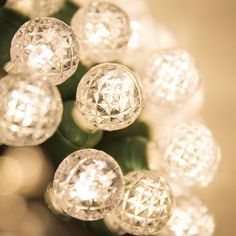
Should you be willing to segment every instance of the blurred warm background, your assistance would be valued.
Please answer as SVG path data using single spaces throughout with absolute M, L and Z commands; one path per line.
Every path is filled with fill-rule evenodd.
M 171 31 L 175 35 L 178 45 L 187 49 L 194 56 L 198 63 L 204 81 L 206 86 L 206 96 L 204 105 L 202 115 L 208 126 L 213 132 L 222 149 L 223 157 L 219 171 L 213 183 L 207 188 L 201 192 L 202 197 L 214 214 L 217 222 L 216 232 L 215 236 L 234 235 L 236 231 L 234 221 L 236 217 L 236 187 L 235 183 L 236 171 L 236 151 L 235 147 L 236 133 L 236 82 L 235 78 L 236 68 L 236 1 L 234 0 L 200 0 L 196 1 L 182 0 L 175 1 L 171 0 L 149 0 L 150 4 L 151 10 L 157 21 L 164 23 Z

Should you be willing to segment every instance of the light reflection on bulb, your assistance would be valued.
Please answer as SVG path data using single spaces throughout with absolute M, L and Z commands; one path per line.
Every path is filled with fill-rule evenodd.
M 116 130 L 124 128 L 128 126 L 136 120 L 142 109 L 142 97 L 139 85 L 135 76 L 129 69 L 121 65 L 113 63 L 105 63 L 94 67 L 87 72 L 83 77 L 80 82 L 77 89 L 76 103 L 75 104 L 73 115 L 75 121 L 80 127 L 90 131 L 94 131 L 98 129 L 105 130 Z
M 186 185 L 192 186 L 193 185 L 207 186 L 213 179 L 218 168 L 219 162 L 221 158 L 220 150 L 214 139 L 214 138 L 210 130 L 205 127 L 202 123 L 198 122 L 187 122 L 185 123 L 179 123 L 173 126 L 167 130 L 162 136 L 159 141 L 159 146 L 161 150 L 162 162 L 163 169 L 167 172 L 170 177 L 172 177 L 172 181 Z
M 0 80 L 0 89 L 1 93 L 0 106 L 0 132 L 1 140 L 4 144 L 12 146 L 29 146 L 41 144 L 50 137 L 51 137 L 56 130 L 61 120 L 63 107 L 60 95 L 58 89 L 49 83 L 41 81 L 38 81 L 28 75 L 21 75 L 9 74 Z
M 159 235 L 160 236 L 191 236 L 195 235 L 202 236 L 212 236 L 214 233 L 215 225 L 213 216 L 209 213 L 207 208 L 201 201 L 201 200 L 194 196 L 183 196 L 176 199 L 176 206 L 173 212 L 173 214 L 167 225 Z
M 82 49 L 82 58 L 83 62 L 98 63 L 109 61 L 113 61 L 117 59 L 120 55 L 126 46 L 128 42 L 130 35 L 129 19 L 124 11 L 117 6 L 113 4 L 106 1 L 92 1 L 87 5 L 83 6 L 73 17 L 71 23 L 72 28 L 77 34 L 80 40 Z
M 11 62 L 13 65 L 13 69 L 17 72 L 25 72 L 26 69 L 33 74 L 34 77 L 40 80 L 46 80 L 54 84 L 60 84 L 70 77 L 76 70 L 79 62 L 79 55 L 80 49 L 78 40 L 75 34 L 71 28 L 63 22 L 55 18 L 49 17 L 41 17 L 27 22 L 21 26 L 12 39 L 11 48 Z
M 119 166 L 113 158 L 104 152 L 93 149 L 84 149 L 74 152 L 65 158 L 56 171 L 53 183 L 53 199 L 57 207 L 70 216 L 83 220 L 97 220 L 102 218 L 116 206 L 118 205 L 123 194 L 123 177 L 122 172 Z

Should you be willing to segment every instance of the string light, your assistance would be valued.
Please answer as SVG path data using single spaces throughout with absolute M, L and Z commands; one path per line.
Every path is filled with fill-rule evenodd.
M 160 234 L 160 236 L 191 236 L 196 235 L 203 236 L 201 235 L 208 236 L 213 236 L 215 227 L 214 220 L 213 216 L 209 212 L 206 206 L 202 202 L 201 200 L 194 196 L 183 196 L 176 199 L 176 206 L 173 212 L 173 214 L 167 225 Z
M 54 84 L 60 84 L 70 77 L 76 70 L 79 62 L 79 43 L 75 34 L 71 28 L 63 22 L 55 18 L 49 17 L 41 17 L 29 21 L 22 25 L 14 36 L 12 40 L 10 53 L 11 55 L 11 62 L 15 71 L 21 72 L 27 69 L 33 73 L 36 78 L 49 81 Z
M 102 218 L 116 206 L 118 205 L 123 194 L 123 177 L 121 169 L 115 160 L 110 156 L 104 152 L 93 149 L 83 149 L 73 153 L 64 159 L 56 171 L 53 182 L 54 200 L 57 206 L 67 214 L 75 218 L 82 220 L 97 220 Z
M 146 2 L 134 0 L 96 0 L 88 2 L 83 0 L 72 0 L 82 6 L 71 19 L 71 28 L 63 22 L 53 17 L 43 17 L 56 13 L 63 5 L 65 0 L 34 0 L 18 1 L 8 0 L 6 6 L 20 11 L 34 19 L 27 22 L 21 26 L 12 39 L 10 54 L 11 60 L 0 73 L 0 143 L 13 146 L 29 146 L 41 144 L 53 135 L 61 122 L 63 106 L 60 94 L 56 86 L 71 77 L 77 69 L 80 58 L 80 50 L 83 63 L 88 67 L 98 63 L 103 63 L 93 67 L 83 76 L 78 85 L 72 116 L 76 124 L 86 132 L 94 132 L 98 130 L 112 131 L 129 127 L 139 116 L 143 107 L 142 93 L 136 73 L 140 75 L 147 107 L 155 112 L 151 116 L 159 118 L 156 124 L 158 131 L 158 142 L 148 142 L 145 148 L 149 168 L 157 171 L 134 171 L 123 177 L 122 170 L 116 161 L 105 152 L 93 149 L 82 149 L 72 153 L 64 159 L 56 170 L 53 181 L 48 186 L 45 196 L 46 202 L 54 213 L 86 221 L 92 221 L 103 219 L 108 228 L 116 234 L 175 236 L 214 235 L 214 220 L 207 208 L 197 197 L 187 195 L 191 186 L 207 186 L 212 180 L 218 167 L 221 156 L 219 148 L 215 141 L 211 132 L 200 122 L 181 122 L 192 117 L 190 107 L 201 106 L 202 97 L 200 77 L 194 60 L 189 53 L 176 47 L 176 42 L 171 33 L 162 24 L 157 24 L 148 13 Z M 6 155 L 0 162 L 0 168 L 3 172 L 0 189 L 3 194 L 16 192 L 30 196 L 37 195 L 26 182 L 30 180 L 32 189 L 38 182 L 39 169 L 42 163 L 24 175 L 24 168 L 32 164 L 23 152 L 18 152 L 26 148 L 7 149 Z M 108 61 L 118 61 L 131 67 L 135 73 L 124 66 Z M 15 230 L 15 225 L 2 222 L 8 226 L 4 230 Z M 32 217 L 30 214 L 24 219 L 23 228 Z M 179 108 L 180 104 L 182 109 L 173 115 L 173 108 Z M 39 229 L 44 230 L 42 221 Z
M 150 102 L 159 105 L 168 107 L 173 106 L 177 106 L 186 102 L 197 90 L 199 88 L 200 80 L 196 67 L 195 63 L 193 59 L 185 50 L 179 49 L 173 48 L 175 49 L 168 49 L 159 51 L 153 55 L 148 64 L 145 68 L 145 73 L 143 81 L 144 94 Z
M 2 143 L 12 146 L 28 146 L 41 144 L 50 137 L 51 137 L 58 127 L 61 120 L 63 107 L 60 94 L 57 88 L 50 84 L 42 81 L 38 81 L 26 75 L 19 75 L 9 74 L 0 80 L 0 89 L 1 93 L 0 106 L 0 134 Z
M 219 164 L 220 158 L 220 153 L 219 148 L 215 141 L 211 132 L 202 124 L 198 122 L 190 122 L 188 123 L 180 123 L 175 125 L 168 130 L 162 137 L 159 142 L 162 154 L 162 162 L 163 168 L 174 180 L 182 183 L 188 185 L 196 185 L 205 186 L 209 184 L 213 178 L 215 174 Z
M 63 6 L 65 1 L 63 0 L 39 0 L 41 1 L 33 0 L 7 0 L 6 5 L 6 7 L 19 11 L 25 14 L 30 16 L 32 18 L 40 17 L 45 16 L 49 16 L 55 13 Z
M 119 223 L 120 227 L 126 232 L 130 234 L 137 235 L 156 235 L 160 229 L 162 229 L 166 224 L 171 215 L 174 204 L 172 193 L 169 187 L 164 178 L 157 175 L 153 172 L 143 171 L 134 171 L 127 174 L 124 179 L 125 183 L 125 187 L 124 194 L 122 200 L 120 204 L 114 211 Z
M 86 130 L 95 131 L 99 129 L 112 131 L 124 128 L 128 126 L 136 120 L 142 109 L 142 95 L 135 75 L 127 68 L 121 65 L 113 63 L 104 63 L 91 68 L 83 77 L 80 82 L 77 89 L 76 101 L 73 114 L 74 119 L 77 124 Z
M 117 6 L 111 3 L 104 1 L 93 1 L 87 5 L 83 6 L 72 18 L 71 25 L 74 30 L 77 34 L 80 40 L 82 49 L 82 56 L 83 62 L 95 63 L 99 63 L 109 61 L 113 61 L 118 58 L 129 41 L 130 33 L 129 19 L 125 12 Z

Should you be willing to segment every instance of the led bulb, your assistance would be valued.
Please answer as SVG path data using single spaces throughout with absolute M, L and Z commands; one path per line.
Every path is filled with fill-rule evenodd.
M 123 197 L 120 204 L 114 211 L 121 227 L 125 231 L 130 234 L 137 235 L 156 235 L 159 230 L 163 228 L 166 224 L 172 213 L 172 209 L 174 205 L 172 193 L 169 187 L 164 178 L 157 175 L 153 172 L 143 171 L 145 172 L 137 171 L 133 171 L 125 176 L 125 188 Z
M 82 220 L 97 220 L 102 218 L 116 206 L 118 205 L 123 194 L 123 177 L 121 169 L 115 160 L 110 156 L 104 152 L 93 149 L 85 149 L 74 152 L 65 158 L 56 171 L 53 183 L 54 195 L 57 206 L 67 214 L 75 218 Z
M 80 40 L 82 49 L 82 59 L 91 63 L 99 63 L 109 61 L 113 61 L 117 59 L 120 55 L 127 44 L 129 40 L 130 35 L 130 31 L 129 20 L 126 14 L 122 9 L 115 5 L 111 3 L 104 1 L 92 1 L 92 2 L 84 6 L 76 13 L 72 19 L 71 24 L 72 27 L 77 34 Z
M 173 214 L 167 225 L 163 230 L 159 236 L 196 236 L 194 235 L 201 236 L 213 236 L 215 227 L 214 220 L 213 216 L 208 212 L 208 208 L 198 198 L 193 196 L 189 197 L 183 196 L 176 199 L 176 206 L 173 212 Z
M 61 120 L 63 107 L 61 98 L 58 89 L 52 85 L 46 82 L 34 80 L 27 75 L 17 75 L 9 74 L 0 80 L 0 89 L 1 93 L 0 106 L 0 139 L 4 144 L 12 146 L 28 146 L 41 144 L 50 137 L 51 137 L 56 130 Z
M 211 132 L 202 124 L 198 122 L 191 122 L 189 123 L 179 123 L 170 128 L 162 137 L 159 142 L 162 154 L 162 164 L 163 168 L 173 179 L 173 181 L 178 182 L 185 185 L 196 185 L 205 186 L 212 181 L 218 167 L 220 159 L 220 153 L 219 148 L 215 141 Z
M 200 80 L 196 66 L 194 61 L 192 57 L 185 51 L 181 49 L 166 49 L 158 52 L 153 55 L 145 69 L 144 79 L 142 80 L 143 84 L 144 94 L 146 96 L 147 100 L 155 104 L 163 106 L 177 106 L 182 104 L 186 102 L 197 90 L 199 88 Z
M 11 52 L 11 61 L 14 65 L 14 69 L 18 72 L 27 69 L 32 72 L 33 75 L 39 79 L 46 80 L 54 84 L 60 84 L 70 77 L 76 70 L 79 62 L 79 44 L 76 35 L 70 27 L 58 19 L 50 17 L 41 17 L 27 22 L 21 26 L 14 36 L 12 40 L 10 54 Z
M 45 16 L 49 16 L 57 12 L 63 5 L 65 1 L 63 0 L 39 0 L 41 1 L 35 0 L 7 0 L 6 4 L 6 8 L 7 7 L 11 9 L 16 10 L 30 16 L 32 18 Z
M 109 131 L 121 129 L 126 127 L 133 123 L 139 115 L 142 109 L 142 98 L 140 89 L 135 75 L 127 68 L 121 65 L 113 63 L 105 63 L 96 66 L 89 70 L 83 77 L 78 85 L 76 101 L 73 114 L 75 122 L 81 127 L 90 131 L 103 130 L 109 130 Z

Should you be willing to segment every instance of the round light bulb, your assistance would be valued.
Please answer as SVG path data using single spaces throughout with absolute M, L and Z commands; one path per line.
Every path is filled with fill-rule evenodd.
M 53 183 L 53 188 L 56 205 L 67 214 L 75 218 L 82 220 L 97 220 L 102 218 L 120 203 L 123 193 L 123 177 L 121 169 L 115 160 L 110 156 L 104 152 L 93 149 L 84 149 L 74 152 L 65 158 L 56 171 Z
M 76 123 L 83 128 L 91 131 L 102 130 L 106 130 L 110 131 L 125 128 L 135 121 L 140 114 L 142 109 L 142 95 L 135 75 L 127 68 L 121 65 L 113 63 L 104 63 L 91 68 L 82 78 L 78 86 L 77 91 L 76 101 L 73 114 Z
M 64 4 L 65 0 L 39 0 L 41 1 L 35 0 L 7 0 L 6 4 L 5 6 L 11 9 L 16 10 L 24 14 L 28 15 L 32 18 L 45 16 L 49 16 L 57 12 Z
M 126 14 L 122 9 L 115 5 L 111 3 L 104 1 L 92 1 L 92 2 L 84 6 L 76 13 L 72 19 L 71 24 L 72 27 L 77 34 L 80 40 L 82 49 L 82 59 L 91 63 L 99 63 L 109 61 L 113 61 L 117 59 L 120 55 L 127 44 L 129 40 L 130 34 L 130 28 L 128 16 Z
M 12 146 L 28 146 L 41 144 L 50 137 L 51 137 L 58 127 L 61 120 L 63 107 L 61 97 L 58 89 L 49 83 L 42 81 L 38 81 L 31 78 L 27 75 L 19 75 L 9 74 L 0 80 L 0 89 L 1 93 L 0 106 L 0 139 L 4 144 Z
M 209 212 L 207 207 L 203 204 L 201 200 L 196 197 L 190 196 L 192 197 L 183 196 L 176 199 L 176 206 L 173 212 L 173 214 L 167 225 L 160 234 L 160 236 L 192 236 L 196 235 L 201 236 L 212 236 L 214 233 L 215 225 L 213 216 Z
M 200 79 L 196 67 L 194 60 L 185 50 L 174 48 L 176 49 L 171 49 L 161 50 L 153 55 L 145 69 L 144 77 L 142 83 L 144 91 L 144 95 L 146 96 L 147 100 L 155 104 L 163 106 L 177 106 L 182 104 L 186 102 L 196 92 L 199 87 L 200 83 Z
M 63 22 L 55 18 L 49 17 L 41 17 L 29 21 L 21 26 L 14 36 L 12 40 L 10 53 L 11 55 L 11 63 L 13 64 L 13 68 L 18 72 L 27 69 L 32 72 L 33 75 L 39 79 L 46 80 L 54 84 L 60 84 L 70 77 L 76 70 L 79 62 L 79 43 L 75 34 L 71 28 Z
M 162 155 L 162 164 L 163 168 L 174 181 L 186 185 L 196 185 L 205 186 L 212 181 L 218 167 L 220 159 L 220 153 L 219 148 L 215 141 L 211 132 L 202 124 L 198 122 L 191 122 L 187 123 L 179 123 L 170 128 L 161 138 L 159 142 L 160 147 Z
M 125 183 L 125 188 L 123 197 L 120 204 L 114 211 L 121 227 L 124 231 L 130 234 L 137 235 L 156 235 L 160 229 L 162 229 L 166 224 L 172 213 L 172 209 L 174 205 L 173 197 L 171 190 L 166 182 L 164 178 L 157 175 L 153 172 L 143 171 L 133 171 L 126 175 L 124 179 Z

